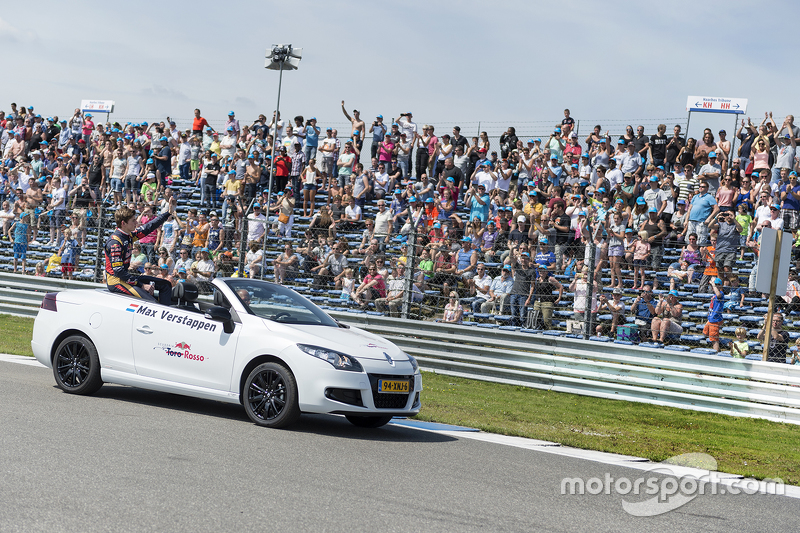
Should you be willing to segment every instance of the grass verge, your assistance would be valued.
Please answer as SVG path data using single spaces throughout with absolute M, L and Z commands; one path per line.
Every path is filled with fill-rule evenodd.
M 556 442 L 568 446 L 637 456 L 659 461 L 684 453 L 695 452 L 707 453 L 717 460 L 718 470 L 758 478 L 780 478 L 789 484 L 800 484 L 800 426 L 615 400 L 602 399 L 478 381 L 424 372 L 423 408 L 418 419 L 474 427 L 489 432 L 526 437 Z M 0 352 L 32 356 L 30 347 L 33 319 L 0 315 Z
M 4 314 L 0 316 L 0 353 L 4 353 L 29 356 L 33 356 L 30 343 L 32 336 L 33 322 L 33 318 L 18 317 Z

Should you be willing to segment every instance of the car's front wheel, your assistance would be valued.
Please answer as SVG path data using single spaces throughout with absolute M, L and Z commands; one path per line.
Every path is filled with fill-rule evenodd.
M 347 420 L 357 427 L 370 428 L 377 428 L 386 425 L 394 417 L 390 416 L 366 416 L 346 415 Z
M 90 340 L 81 335 L 73 335 L 64 339 L 56 349 L 53 361 L 53 371 L 57 386 L 67 393 L 83 395 L 88 395 L 97 392 L 103 384 L 100 374 L 100 364 L 96 349 Z
M 244 407 L 250 419 L 255 423 L 262 426 L 273 428 L 283 428 L 296 421 L 300 415 L 300 411 L 298 402 L 296 381 L 289 369 L 278 363 L 269 362 L 259 365 L 249 374 L 244 387 Z

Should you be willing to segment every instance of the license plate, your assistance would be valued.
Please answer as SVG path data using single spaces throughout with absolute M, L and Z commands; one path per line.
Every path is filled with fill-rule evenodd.
M 409 393 L 409 381 L 389 380 L 384 380 L 380 379 L 382 380 L 378 380 L 378 392 L 383 393 L 405 394 Z

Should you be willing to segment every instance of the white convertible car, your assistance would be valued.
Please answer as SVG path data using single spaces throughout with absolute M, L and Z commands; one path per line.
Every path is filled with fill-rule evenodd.
M 386 424 L 394 416 L 412 416 L 420 411 L 421 376 L 416 360 L 385 339 L 360 329 L 343 325 L 298 293 L 276 284 L 249 279 L 227 278 L 214 280 L 211 297 L 198 298 L 197 288 L 187 283 L 178 284 L 172 293 L 172 305 L 168 306 L 109 292 L 105 289 L 65 291 L 46 295 L 35 321 L 31 345 L 36 359 L 53 370 L 57 385 L 67 393 L 92 394 L 107 382 L 243 405 L 249 417 L 258 425 L 279 428 L 294 422 L 301 413 L 333 413 L 345 415 L 350 422 L 360 427 L 376 427 Z

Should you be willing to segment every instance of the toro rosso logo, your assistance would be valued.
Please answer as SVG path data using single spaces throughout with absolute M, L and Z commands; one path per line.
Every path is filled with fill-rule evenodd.
M 173 346 L 172 344 L 160 343 L 153 349 L 160 349 L 164 351 L 166 355 L 182 359 L 198 361 L 202 362 L 205 361 L 205 357 L 201 355 L 190 353 L 191 347 L 187 342 L 178 342 Z

